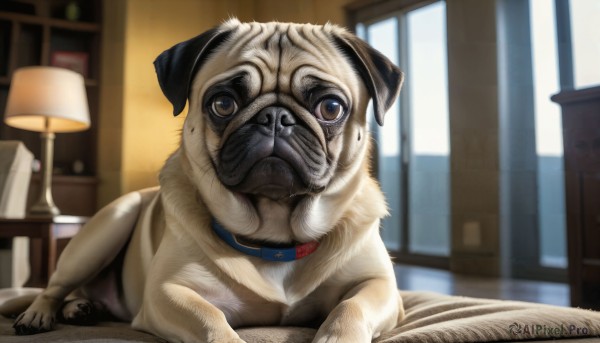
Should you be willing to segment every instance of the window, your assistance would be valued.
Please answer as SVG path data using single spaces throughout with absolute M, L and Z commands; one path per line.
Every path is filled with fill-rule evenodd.
M 539 262 L 542 266 L 553 267 L 566 267 L 566 234 L 565 227 L 566 217 L 564 199 L 563 151 L 562 140 L 561 111 L 559 105 L 550 101 L 550 97 L 560 91 L 556 15 L 553 1 L 549 0 L 541 1 L 530 1 L 530 25 L 531 31 L 535 122 L 537 163 L 538 221 L 540 241 L 539 256 Z
M 515 196 L 509 200 L 535 212 L 536 220 L 528 223 L 519 220 L 518 213 L 504 229 L 512 230 L 511 255 L 513 276 L 563 281 L 567 265 L 566 240 L 566 222 L 561 111 L 559 105 L 552 102 L 549 97 L 564 90 L 594 86 L 600 84 L 600 70 L 596 61 L 600 60 L 600 28 L 592 22 L 600 15 L 600 2 L 583 0 L 532 0 L 525 2 L 497 1 L 499 11 L 498 24 L 499 42 L 499 74 L 501 81 L 500 89 L 503 94 L 500 106 L 504 107 L 503 116 L 508 117 L 506 130 L 510 132 L 528 131 L 530 121 L 535 127 L 530 134 L 531 140 L 527 139 L 514 143 L 502 136 L 501 147 L 512 146 L 509 150 L 515 165 L 503 164 L 503 171 L 512 168 L 513 174 L 526 174 L 533 170 L 535 183 L 518 184 L 518 176 L 513 176 L 513 194 L 524 195 L 522 188 L 527 188 L 526 201 Z
M 538 198 L 540 245 L 539 262 L 542 266 L 563 268 L 567 267 L 565 224 L 566 220 L 564 200 L 563 151 L 562 138 L 561 113 L 559 105 L 550 101 L 549 97 L 562 89 L 583 88 L 600 85 L 600 69 L 597 62 L 600 58 L 600 26 L 595 22 L 600 16 L 600 2 L 595 0 L 537 0 L 529 2 L 531 33 L 536 126 L 536 149 L 538 157 Z M 561 40 L 564 35 L 567 39 Z
M 407 13 L 407 55 L 409 80 L 407 81 L 409 129 L 410 144 L 409 171 L 409 247 L 409 252 L 445 256 L 449 255 L 449 236 L 450 226 L 449 203 L 450 196 L 449 177 L 449 156 L 450 152 L 449 139 L 447 75 L 446 29 L 445 2 L 438 2 Z
M 378 143 L 377 156 L 377 174 L 389 204 L 391 215 L 383 221 L 382 235 L 388 248 L 404 256 L 426 256 L 445 257 L 449 255 L 450 210 L 449 161 L 450 148 L 449 141 L 445 2 L 441 1 L 408 10 L 398 9 L 390 14 L 358 22 L 356 33 L 402 68 L 407 75 L 400 99 L 386 115 L 385 126 L 381 127 L 371 124 Z
M 399 111 L 399 100 L 386 114 L 384 127 L 378 127 L 372 120 L 373 116 L 369 115 L 370 124 L 376 136 L 378 144 L 377 155 L 377 175 L 388 202 L 390 216 L 384 219 L 382 224 L 383 228 L 382 235 L 388 249 L 395 251 L 400 251 L 402 237 L 400 231 L 403 215 L 401 210 L 403 201 L 401 193 L 401 179 L 403 174 L 400 160 L 401 152 L 400 148 L 401 144 L 401 119 Z M 357 33 L 397 65 L 399 64 L 398 55 L 398 21 L 396 17 L 389 17 L 366 26 L 360 25 Z
M 597 19 L 600 18 L 600 1 L 596 0 L 569 0 L 569 19 L 571 36 L 573 76 L 574 88 L 585 88 L 600 85 L 600 68 L 597 63 L 600 59 L 600 26 Z
M 497 168 L 499 197 L 497 209 L 489 218 L 497 228 L 500 243 L 493 236 L 497 233 L 492 229 L 477 238 L 487 240 L 486 253 L 496 254 L 494 243 L 499 243 L 502 273 L 516 277 L 564 280 L 567 261 L 561 114 L 560 107 L 549 98 L 562 90 L 600 85 L 600 26 L 596 22 L 600 15 L 600 0 L 534 0 L 526 1 L 498 0 L 487 7 L 488 15 L 496 17 L 496 31 L 484 31 L 480 38 L 476 31 L 477 20 L 469 20 L 465 27 L 455 24 L 473 41 L 485 37 L 484 43 L 495 42 L 496 58 L 485 71 L 491 74 L 497 72 L 497 95 L 493 104 L 498 110 L 498 164 Z M 381 128 L 371 123 L 377 144 L 375 170 L 390 205 L 391 217 L 384 219 L 382 235 L 387 246 L 404 262 L 436 261 L 433 266 L 447 266 L 450 243 L 450 165 L 449 122 L 446 37 L 446 6 L 451 7 L 450 20 L 465 20 L 456 13 L 468 13 L 482 2 L 449 2 L 430 0 L 374 0 L 366 5 L 364 1 L 351 6 L 349 14 L 360 36 L 400 66 L 407 76 L 399 101 L 386 115 L 386 126 Z

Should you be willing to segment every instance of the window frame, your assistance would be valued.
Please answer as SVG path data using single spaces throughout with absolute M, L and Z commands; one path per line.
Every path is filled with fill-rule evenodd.
M 410 239 L 409 194 L 410 139 L 409 90 L 405 89 L 400 93 L 399 101 L 400 129 L 400 159 L 401 167 L 399 189 L 400 187 L 400 208 L 401 218 L 400 237 L 400 250 L 391 250 L 390 254 L 396 262 L 448 270 L 450 269 L 450 256 L 437 256 L 411 252 L 409 248 Z M 351 3 L 345 7 L 347 21 L 347 25 L 352 31 L 356 30 L 357 25 L 361 24 L 366 27 L 387 18 L 396 17 L 398 21 L 397 29 L 399 42 L 398 57 L 401 70 L 408 70 L 408 54 L 405 48 L 408 40 L 407 21 L 404 17 L 407 13 L 443 0 L 364 0 Z M 378 132 L 376 124 L 373 120 L 371 130 L 374 143 L 372 147 L 371 161 L 373 177 L 377 177 L 379 172 L 378 157 Z

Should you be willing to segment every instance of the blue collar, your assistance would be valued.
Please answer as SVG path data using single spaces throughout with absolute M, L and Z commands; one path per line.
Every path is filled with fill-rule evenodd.
M 254 247 L 248 246 L 243 244 L 238 241 L 235 235 L 225 229 L 223 226 L 213 219 L 211 222 L 212 229 L 223 241 L 236 250 L 248 255 L 258 257 L 268 261 L 287 262 L 300 259 L 314 252 L 318 248 L 319 244 L 317 241 L 314 241 L 287 248 Z

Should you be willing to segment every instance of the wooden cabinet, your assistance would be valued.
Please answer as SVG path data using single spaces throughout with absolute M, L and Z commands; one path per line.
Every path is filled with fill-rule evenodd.
M 79 72 L 84 75 L 90 111 L 91 128 L 86 131 L 74 133 L 61 133 L 56 135 L 54 159 L 55 175 L 59 175 L 60 187 L 54 187 L 54 199 L 66 198 L 76 202 L 71 206 L 58 204 L 64 214 L 75 215 L 91 215 L 95 210 L 96 184 L 96 149 L 99 96 L 101 13 L 101 0 L 1 0 L 0 5 L 0 110 L 4 113 L 12 72 L 21 67 L 35 65 L 51 65 L 65 67 Z M 0 126 L 0 140 L 22 140 L 29 150 L 39 159 L 41 155 L 41 142 L 39 133 L 25 131 L 9 127 L 2 122 Z M 79 201 L 72 196 L 71 191 L 88 198 Z M 34 175 L 32 189 L 36 188 Z
M 551 98 L 562 106 L 565 175 L 567 210 L 567 227 L 569 266 L 569 278 L 571 290 L 571 305 L 600 310 L 600 87 L 561 92 Z

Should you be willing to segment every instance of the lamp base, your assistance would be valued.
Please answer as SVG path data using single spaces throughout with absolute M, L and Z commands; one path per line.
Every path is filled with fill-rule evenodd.
M 60 211 L 57 206 L 53 204 L 43 203 L 39 203 L 39 202 L 33 205 L 32 205 L 28 212 L 28 216 L 33 217 L 52 217 L 60 215 Z
M 42 132 L 41 136 L 42 140 L 42 180 L 40 192 L 40 195 L 37 201 L 29 210 L 28 215 L 34 217 L 52 217 L 60 215 L 60 211 L 55 204 L 52 195 L 51 187 L 52 181 L 53 159 L 54 140 L 55 136 L 53 132 Z M 48 121 L 45 126 L 48 128 Z

